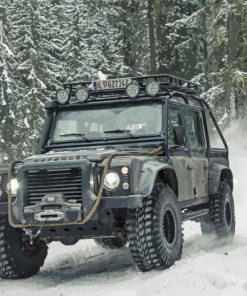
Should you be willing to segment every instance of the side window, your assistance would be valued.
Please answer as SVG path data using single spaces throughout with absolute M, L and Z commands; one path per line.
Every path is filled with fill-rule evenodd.
M 185 114 L 185 118 L 187 134 L 191 149 L 192 148 L 196 148 L 203 147 L 203 146 L 202 133 L 201 135 L 202 130 L 200 127 L 200 119 L 199 114 L 198 112 L 190 111 L 186 111 Z
M 174 129 L 176 127 L 182 126 L 182 120 L 181 115 L 179 110 L 174 110 L 170 109 L 169 111 L 168 118 L 168 142 L 169 146 L 171 146 L 175 145 L 174 138 L 173 128 Z
M 225 147 L 225 146 L 221 138 L 213 121 L 209 113 L 207 111 L 206 113 L 206 117 L 208 132 L 209 136 L 210 146 L 213 148 L 224 149 Z

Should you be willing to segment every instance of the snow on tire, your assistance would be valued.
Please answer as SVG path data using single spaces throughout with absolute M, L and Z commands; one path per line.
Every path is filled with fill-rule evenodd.
M 142 271 L 147 271 L 155 269 L 162 269 L 169 268 L 175 261 L 180 259 L 182 253 L 183 245 L 182 220 L 181 213 L 175 193 L 169 186 L 162 184 L 156 184 L 150 196 L 144 199 L 142 208 L 131 210 L 128 211 L 127 224 L 127 231 L 130 250 L 134 261 Z
M 22 232 L 21 230 L 12 228 L 9 224 L 7 215 L 0 215 L 0 277 L 3 279 L 15 279 L 26 278 L 31 276 L 39 272 L 40 268 L 44 263 L 44 261 L 47 255 L 47 247 L 44 242 L 39 240 L 35 240 L 33 245 L 28 245 L 23 239 Z

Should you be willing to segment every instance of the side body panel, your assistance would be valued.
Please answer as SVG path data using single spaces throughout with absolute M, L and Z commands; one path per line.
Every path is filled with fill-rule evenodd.
M 190 157 L 186 156 L 172 156 L 171 158 L 173 169 L 174 167 L 178 181 L 178 200 L 180 201 L 184 201 L 192 199 L 194 197 L 193 186 L 193 181 L 192 164 L 192 160 Z
M 192 156 L 193 168 L 193 178 L 195 198 L 199 198 L 204 197 L 208 195 L 208 170 L 209 164 L 208 159 L 204 156 L 196 156 L 198 157 Z

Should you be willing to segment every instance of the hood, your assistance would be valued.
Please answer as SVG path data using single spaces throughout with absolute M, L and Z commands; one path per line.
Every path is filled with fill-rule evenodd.
M 92 162 L 99 162 L 101 161 L 111 154 L 117 152 L 117 150 L 101 149 L 94 149 L 96 150 L 91 150 L 61 151 L 51 151 L 47 153 L 43 154 L 36 155 L 26 158 L 24 162 L 26 163 L 35 162 L 63 161 L 70 160 L 79 160 L 86 159 Z

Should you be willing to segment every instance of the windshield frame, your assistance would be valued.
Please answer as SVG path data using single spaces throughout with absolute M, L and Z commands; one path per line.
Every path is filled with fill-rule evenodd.
M 149 98 L 124 101 L 119 100 L 106 102 L 91 102 L 87 104 L 71 104 L 68 106 L 58 106 L 53 112 L 53 117 L 47 137 L 46 145 L 43 148 L 47 149 L 67 147 L 76 147 L 81 146 L 85 147 L 92 146 L 105 146 L 112 145 L 118 143 L 124 144 L 144 142 L 162 140 L 160 141 L 164 142 L 166 133 L 165 114 L 165 108 L 166 98 Z M 105 138 L 93 138 L 86 141 L 81 138 L 71 140 L 52 141 L 52 137 L 54 132 L 55 126 L 57 119 L 57 114 L 63 111 L 72 111 L 74 110 L 79 111 L 97 109 L 97 110 L 104 109 L 128 106 L 133 105 L 133 106 L 142 105 L 154 104 L 155 103 L 160 104 L 162 113 L 161 132 L 157 134 L 136 135 L 133 137 L 127 137 L 126 134 L 118 134 L 110 137 L 108 136 Z

